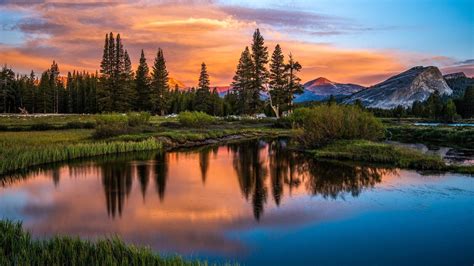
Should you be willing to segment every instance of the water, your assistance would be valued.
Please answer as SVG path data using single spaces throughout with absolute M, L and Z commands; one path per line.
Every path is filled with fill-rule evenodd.
M 473 127 L 474 125 L 473 123 L 440 123 L 422 122 L 416 122 L 418 123 L 414 123 L 414 125 L 419 126 L 441 126 L 458 127 Z
M 170 254 L 179 253 L 191 258 L 203 258 L 212 261 L 236 261 L 246 265 L 471 265 L 474 261 L 474 178 L 457 174 L 425 175 L 412 171 L 361 166 L 344 163 L 316 162 L 288 150 L 284 140 L 266 141 L 259 140 L 189 151 L 162 153 L 151 152 L 99 158 L 65 165 L 54 165 L 12 178 L 5 178 L 0 189 L 0 217 L 23 220 L 25 227 L 37 237 L 47 237 L 57 234 L 70 234 L 90 238 L 119 234 L 126 242 L 151 246 L 154 250 Z

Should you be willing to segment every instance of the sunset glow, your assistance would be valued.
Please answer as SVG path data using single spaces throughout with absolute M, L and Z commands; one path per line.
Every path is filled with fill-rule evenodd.
M 288 1 L 252 3 L 245 1 L 155 1 L 107 1 L 103 2 L 81 1 L 10 1 L 0 1 L 0 64 L 6 64 L 21 73 L 40 72 L 48 68 L 53 59 L 57 61 L 62 75 L 73 70 L 83 70 L 95 72 L 99 67 L 105 33 L 119 32 L 136 68 L 140 51 L 144 48 L 148 62 L 152 62 L 158 47 L 163 49 L 171 77 L 189 86 L 196 86 L 201 62 L 205 61 L 208 67 L 212 86 L 226 86 L 231 82 L 240 53 L 251 41 L 253 31 L 259 27 L 271 52 L 278 42 L 286 55 L 291 52 L 303 66 L 301 74 L 303 82 L 322 76 L 335 81 L 371 85 L 414 65 L 436 65 L 445 73 L 463 71 L 471 77 L 474 73 L 474 40 L 473 2 L 469 1 L 421 1 L 415 6 L 409 1 L 395 2 L 382 1 L 369 3 L 365 1 Z M 398 13 L 400 6 L 405 6 L 406 10 Z

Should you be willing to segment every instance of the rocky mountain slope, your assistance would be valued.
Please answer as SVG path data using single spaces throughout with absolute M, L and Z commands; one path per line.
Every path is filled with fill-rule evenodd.
M 444 76 L 444 77 L 446 81 L 449 86 L 453 91 L 452 97 L 455 98 L 463 97 L 465 91 L 469 86 L 473 86 L 474 84 L 474 78 L 467 77 L 463 72 L 456 72 L 458 73 L 453 73 L 445 75 Z
M 354 94 L 342 102 L 350 104 L 360 100 L 364 106 L 374 108 L 390 109 L 399 106 L 410 107 L 414 101 L 425 101 L 433 92 L 438 91 L 442 95 L 451 95 L 453 92 L 446 82 L 443 76 L 438 68 L 433 66 L 424 67 L 422 66 L 416 66 L 404 72 L 394 76 L 380 83 Z
M 332 95 L 337 98 L 344 97 L 365 89 L 365 87 L 359 85 L 353 84 L 345 84 L 333 82 L 323 77 L 319 77 L 319 78 L 309 81 L 304 84 L 304 92 L 301 94 L 296 96 L 295 101 L 296 102 L 319 101 L 328 99 Z

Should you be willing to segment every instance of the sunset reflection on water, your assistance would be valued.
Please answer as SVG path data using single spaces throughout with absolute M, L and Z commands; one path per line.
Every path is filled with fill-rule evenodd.
M 252 247 L 244 237 L 250 230 L 271 230 L 282 233 L 314 224 L 340 220 L 377 205 L 369 200 L 355 200 L 361 195 L 376 188 L 389 191 L 403 184 L 412 184 L 420 176 L 414 172 L 363 166 L 344 163 L 317 162 L 287 149 L 285 140 L 262 141 L 256 140 L 235 144 L 201 148 L 193 151 L 159 152 L 149 152 L 106 157 L 64 165 L 52 166 L 48 169 L 32 171 L 19 179 L 5 181 L 0 191 L 0 214 L 11 219 L 21 219 L 33 235 L 41 237 L 57 234 L 69 234 L 92 238 L 107 235 L 119 235 L 127 242 L 149 246 L 161 252 L 178 252 L 187 255 L 197 254 L 234 257 L 252 253 Z

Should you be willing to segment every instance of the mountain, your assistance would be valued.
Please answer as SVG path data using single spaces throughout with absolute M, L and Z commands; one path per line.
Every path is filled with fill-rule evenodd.
M 360 100 L 364 106 L 373 108 L 390 109 L 397 107 L 399 105 L 406 107 L 410 107 L 414 101 L 425 101 L 433 92 L 438 91 L 442 95 L 452 95 L 453 91 L 448 85 L 437 67 L 431 66 L 426 67 L 418 66 L 410 69 L 404 72 L 394 76 L 380 83 L 354 94 L 342 102 L 350 104 Z
M 296 95 L 295 102 L 320 101 L 328 99 L 332 95 L 337 98 L 344 97 L 365 89 L 365 87 L 359 85 L 353 84 L 346 84 L 333 82 L 323 77 L 319 77 L 319 78 L 309 81 L 304 84 L 304 91 L 301 95 Z
M 444 74 L 444 78 L 449 86 L 453 91 L 452 97 L 455 98 L 463 97 L 465 91 L 469 86 L 473 86 L 474 84 L 474 78 L 470 78 L 466 76 L 463 72 L 456 72 L 458 73 L 453 73 L 445 75 Z
M 185 84 L 178 80 L 172 77 L 169 77 L 168 80 L 168 84 L 170 88 L 170 89 L 174 90 L 174 89 L 177 84 L 179 89 L 184 89 L 186 88 Z
M 215 87 L 211 87 L 211 91 L 215 88 L 217 91 L 220 97 L 224 97 L 228 92 L 230 89 L 231 91 L 231 86 L 217 86 Z
M 461 78 L 467 78 L 464 72 L 457 72 L 455 73 L 447 74 L 443 76 L 445 79 L 446 80 L 451 80 Z

